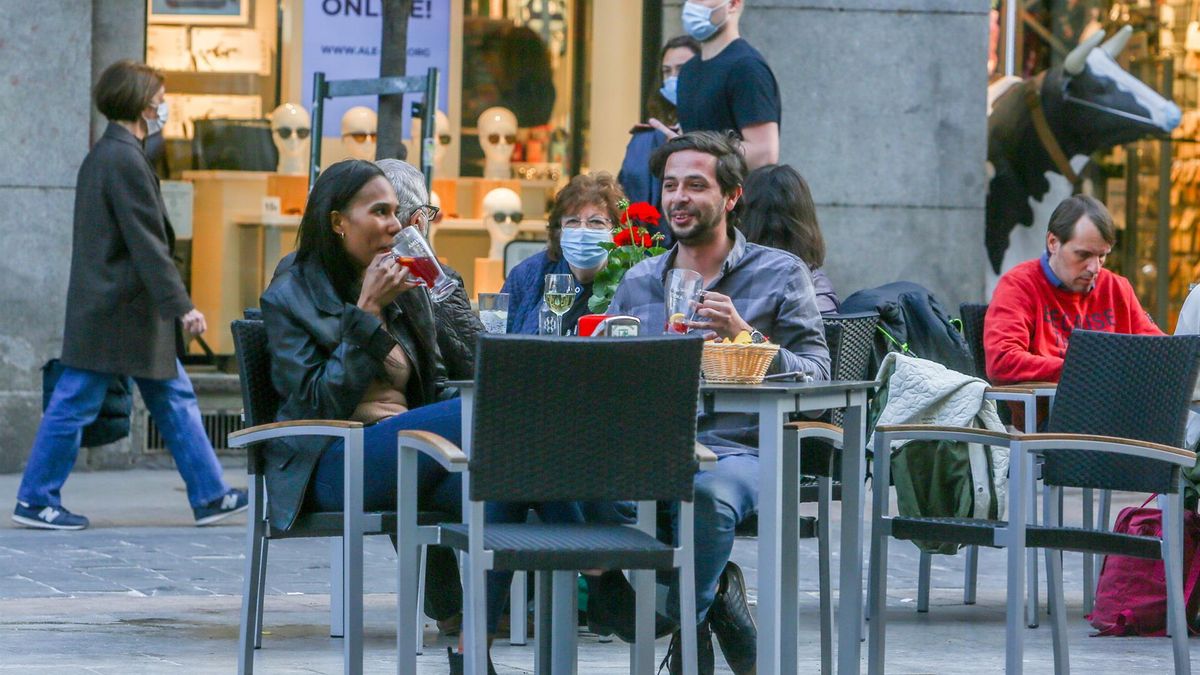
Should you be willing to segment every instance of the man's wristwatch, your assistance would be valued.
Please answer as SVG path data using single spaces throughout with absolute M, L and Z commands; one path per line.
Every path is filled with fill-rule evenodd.
M 750 332 L 751 344 L 759 344 L 767 342 L 767 338 L 757 329 L 752 329 Z

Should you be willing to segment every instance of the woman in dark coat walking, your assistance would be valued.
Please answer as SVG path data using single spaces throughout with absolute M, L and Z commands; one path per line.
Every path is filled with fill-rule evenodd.
M 44 413 L 18 493 L 13 521 L 38 529 L 85 529 L 89 520 L 62 507 L 60 493 L 78 454 L 82 428 L 96 418 L 111 380 L 118 376 L 133 376 L 156 424 L 161 430 L 185 484 L 197 525 L 207 525 L 246 509 L 246 492 L 229 488 L 203 427 L 193 387 L 175 353 L 176 320 L 188 334 L 198 335 L 206 329 L 205 318 L 192 304 L 170 255 L 174 239 L 155 174 L 142 148 L 145 137 L 161 129 L 166 120 L 164 76 L 144 64 L 124 59 L 105 69 L 93 91 L 96 107 L 110 121 L 103 135 L 85 159 L 77 177 L 73 246 L 62 358 L 64 368 Z

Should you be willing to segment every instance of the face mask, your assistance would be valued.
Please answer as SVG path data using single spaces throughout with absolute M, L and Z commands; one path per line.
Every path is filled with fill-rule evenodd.
M 685 31 L 693 38 L 702 42 L 712 37 L 725 22 L 715 25 L 710 21 L 714 12 L 728 4 L 729 0 L 716 7 L 710 8 L 693 1 L 689 0 L 684 4 L 682 12 L 682 21 Z
M 167 122 L 169 109 L 166 102 L 161 102 L 156 108 L 156 119 L 152 119 L 146 118 L 147 130 L 147 136 L 152 135 L 161 131 Z
M 581 270 L 589 270 L 598 268 L 605 263 L 608 252 L 598 245 L 602 242 L 612 242 L 611 232 L 604 230 L 595 230 L 584 228 L 563 228 L 560 243 L 561 249 L 565 258 L 569 264 Z
M 677 105 L 677 93 L 678 77 L 672 76 L 665 79 L 662 86 L 659 91 L 661 95 L 673 105 Z

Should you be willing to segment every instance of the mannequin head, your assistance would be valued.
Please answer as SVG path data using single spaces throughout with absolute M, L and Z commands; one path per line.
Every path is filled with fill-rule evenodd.
M 489 178 L 507 179 L 511 177 L 511 158 L 516 139 L 517 119 L 511 111 L 502 107 L 492 107 L 484 111 L 478 119 L 477 125 L 480 143 L 486 159 L 484 177 Z
M 343 147 L 349 157 L 371 161 L 375 159 L 377 136 L 377 115 L 372 109 L 362 106 L 357 106 L 349 109 L 342 117 L 341 126 Z
M 439 195 L 436 191 L 431 191 L 429 203 L 439 210 L 433 222 L 436 224 L 441 222 L 445 216 L 445 212 L 442 211 L 442 201 Z
M 452 137 L 449 118 L 442 110 L 435 110 L 433 165 L 435 176 L 446 176 L 445 165 L 445 159 Z M 410 137 L 414 151 L 410 155 L 410 159 L 414 162 L 419 162 L 419 145 L 422 132 L 422 119 L 415 115 L 411 118 Z
M 502 259 L 504 245 L 516 237 L 521 219 L 523 218 L 521 197 L 509 188 L 496 188 L 487 193 L 482 201 L 483 213 L 483 222 L 491 240 L 490 258 Z
M 301 106 L 291 103 L 283 103 L 272 112 L 270 117 L 272 137 L 279 154 L 277 172 L 284 174 L 307 174 L 311 139 L 311 122 L 309 113 Z

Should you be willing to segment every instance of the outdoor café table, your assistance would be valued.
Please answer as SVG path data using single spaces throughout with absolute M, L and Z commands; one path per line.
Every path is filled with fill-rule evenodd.
M 841 530 L 838 626 L 838 673 L 859 673 L 863 610 L 862 496 L 865 477 L 865 426 L 867 395 L 878 386 L 875 381 L 834 381 L 830 382 L 769 382 L 757 385 L 701 384 L 701 397 L 705 412 L 757 414 L 759 425 L 760 490 L 758 518 L 758 647 L 757 674 L 797 673 L 798 563 L 798 456 L 783 456 L 784 426 L 790 414 L 845 408 L 842 460 Z M 449 381 L 446 386 L 459 388 L 462 398 L 462 449 L 470 457 L 473 413 L 474 383 L 470 381 Z
M 757 385 L 701 384 L 704 412 L 757 414 L 758 418 L 760 475 L 758 517 L 757 674 L 798 673 L 797 655 L 798 613 L 798 455 L 783 455 L 784 427 L 790 414 L 844 408 L 842 467 L 840 571 L 838 614 L 838 673 L 859 673 L 863 602 L 862 496 L 865 477 L 865 425 L 867 396 L 878 384 L 872 381 L 835 381 L 827 382 L 767 382 Z

